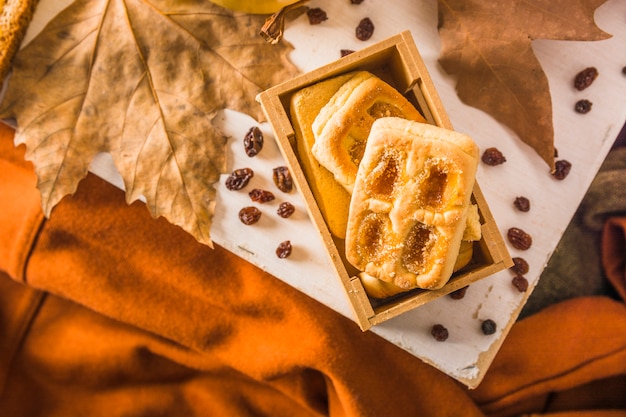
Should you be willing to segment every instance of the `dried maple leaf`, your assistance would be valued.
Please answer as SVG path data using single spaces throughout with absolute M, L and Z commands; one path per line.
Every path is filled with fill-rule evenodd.
M 262 121 L 263 115 L 254 97 L 262 90 L 298 72 L 286 58 L 289 45 L 270 46 L 257 34 L 264 17 L 232 13 L 203 0 L 79 0 L 57 15 L 38 36 L 16 55 L 8 90 L 0 111 L 1 118 L 13 118 L 17 121 L 16 140 L 26 142 L 28 159 L 34 163 L 46 217 L 63 196 L 73 193 L 97 153 L 109 151 L 124 181 L 128 203 L 144 196 L 153 217 L 163 216 L 193 235 L 199 241 L 211 246 L 210 229 L 216 191 L 213 185 L 226 169 L 226 138 L 210 123 L 216 112 L 225 108 L 241 111 Z
M 550 167 L 554 170 L 554 132 L 552 118 L 552 105 L 547 78 L 531 47 L 532 39 L 575 40 L 588 41 L 605 39 L 611 37 L 596 26 L 593 18 L 594 10 L 607 0 L 533 0 L 498 2 L 493 1 L 438 0 L 439 28 L 442 46 L 439 62 L 447 73 L 458 76 L 456 88 L 458 96 L 464 103 L 483 110 L 515 132 L 521 140 L 533 148 Z

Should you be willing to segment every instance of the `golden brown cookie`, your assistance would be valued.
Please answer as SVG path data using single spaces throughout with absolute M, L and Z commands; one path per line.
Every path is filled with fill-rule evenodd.
M 467 225 L 467 216 L 479 158 L 477 146 L 469 136 L 450 130 L 427 124 L 394 117 L 377 119 L 373 124 L 358 172 L 351 201 L 346 240 L 346 257 L 351 264 L 368 275 L 392 284 L 404 290 L 415 288 L 433 289 L 442 288 L 452 275 Z

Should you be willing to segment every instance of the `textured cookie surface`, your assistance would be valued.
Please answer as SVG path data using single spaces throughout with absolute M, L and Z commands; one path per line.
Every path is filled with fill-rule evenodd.
M 321 110 L 313 122 L 312 129 L 315 136 L 315 141 L 312 152 L 316 159 L 334 175 L 336 179 L 348 192 L 352 192 L 358 168 L 372 124 L 377 118 L 394 116 L 417 121 L 426 121 L 423 117 L 409 101 L 390 85 L 374 75 L 366 71 L 351 72 L 352 77 L 342 85 Z
M 439 127 L 395 117 L 377 119 L 373 124 L 357 176 L 352 197 L 346 240 L 346 255 L 349 262 L 366 274 L 405 290 L 416 288 L 432 289 L 441 288 L 449 279 L 452 274 L 467 224 L 468 210 L 478 162 L 478 148 L 469 136 Z
M 460 270 L 466 266 L 471 262 L 473 256 L 474 250 L 473 246 L 475 241 L 480 240 L 480 232 L 477 234 L 474 233 L 476 228 L 480 229 L 480 224 L 478 218 L 471 215 L 472 211 L 472 207 L 477 209 L 477 205 L 471 205 L 468 215 L 467 224 L 460 246 L 458 255 L 457 255 L 453 269 L 453 273 Z M 383 299 L 408 291 L 409 289 L 399 287 L 392 283 L 381 280 L 361 271 L 358 275 L 368 295 L 374 298 Z

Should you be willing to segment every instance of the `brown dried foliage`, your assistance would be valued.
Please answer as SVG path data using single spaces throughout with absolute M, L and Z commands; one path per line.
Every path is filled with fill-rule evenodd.
M 197 240 L 211 246 L 210 229 L 216 193 L 213 185 L 226 170 L 226 139 L 211 123 L 218 110 L 226 108 L 244 112 L 261 121 L 264 117 L 254 97 L 261 91 L 296 74 L 297 70 L 287 59 L 288 44 L 270 45 L 257 35 L 265 17 L 232 13 L 203 0 L 78 0 L 56 16 L 33 41 L 18 53 L 6 96 L 0 106 L 0 117 L 16 119 L 18 140 L 27 143 L 27 157 L 35 166 L 44 211 L 46 216 L 65 195 L 73 194 L 97 152 L 110 153 L 124 181 L 128 203 L 143 196 L 153 217 L 163 216 L 193 235 Z
M 463 102 L 486 112 L 516 133 L 519 138 L 535 150 L 553 171 L 554 167 L 554 132 L 552 120 L 552 103 L 547 78 L 532 49 L 532 40 L 537 39 L 592 41 L 605 39 L 611 36 L 598 28 L 594 21 L 594 11 L 607 0 L 556 0 L 552 1 L 536 0 L 501 2 L 469 2 L 462 0 L 438 0 L 438 22 L 442 45 L 439 61 L 446 72 L 457 77 L 456 91 Z

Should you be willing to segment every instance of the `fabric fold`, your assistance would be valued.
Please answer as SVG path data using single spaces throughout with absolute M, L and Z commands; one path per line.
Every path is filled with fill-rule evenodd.
M 24 147 L 15 148 L 13 143 L 14 129 L 0 122 L 0 176 L 0 200 L 2 204 L 0 211 L 0 229 L 3 234 L 0 244 L 0 270 L 4 270 L 14 279 L 18 281 L 24 281 L 24 271 L 28 256 L 44 219 L 41 203 L 40 195 L 36 187 L 37 180 L 31 164 L 24 161 Z
M 626 304 L 604 297 L 580 297 L 556 304 L 515 324 L 480 386 L 470 393 L 482 410 L 489 416 L 512 416 L 541 411 L 555 400 L 554 395 L 594 381 L 617 376 L 626 376 Z M 569 403 L 570 407 L 575 408 L 575 403 Z M 620 398 L 624 392 L 619 392 Z
M 10 380 L 9 371 L 13 362 L 29 333 L 31 324 L 38 312 L 38 308 L 45 297 L 44 293 L 30 288 L 14 281 L 6 274 L 0 271 L 0 366 L 0 394 L 4 391 L 7 384 Z
M 602 244 L 602 258 L 604 270 L 608 279 L 614 287 L 622 299 L 626 302 L 626 217 L 615 217 L 607 220 L 603 229 Z

